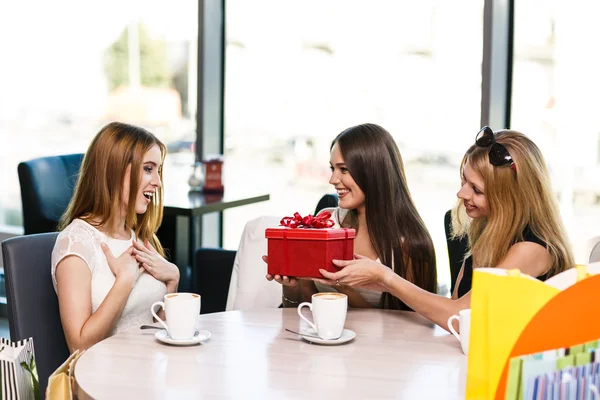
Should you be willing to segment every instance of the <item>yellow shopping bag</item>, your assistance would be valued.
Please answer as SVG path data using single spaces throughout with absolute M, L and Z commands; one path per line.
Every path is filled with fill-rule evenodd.
M 70 400 L 75 398 L 73 386 L 74 380 L 73 375 L 75 366 L 78 359 L 85 351 L 76 350 L 48 379 L 48 385 L 46 389 L 46 399 L 51 400 Z
M 467 399 L 504 399 L 508 362 L 513 357 L 583 343 L 600 337 L 600 319 L 596 317 L 596 307 L 590 306 L 600 301 L 600 275 L 595 275 L 585 279 L 589 274 L 581 274 L 581 269 L 563 272 L 545 283 L 518 272 L 495 269 L 480 268 L 474 271 L 471 299 L 471 321 L 467 379 Z

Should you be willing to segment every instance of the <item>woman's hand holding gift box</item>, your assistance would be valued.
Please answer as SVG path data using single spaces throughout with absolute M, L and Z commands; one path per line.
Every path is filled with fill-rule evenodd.
M 309 215 L 303 218 L 299 213 L 295 213 L 293 217 L 284 217 L 281 221 L 281 227 L 267 229 L 265 233 L 268 243 L 268 273 L 273 279 L 278 275 L 282 278 L 277 281 L 288 286 L 297 286 L 297 281 L 286 277 L 323 278 L 320 269 L 332 272 L 336 272 L 340 269 L 334 265 L 333 260 L 353 260 L 355 229 L 337 228 L 331 228 L 335 223 L 330 219 L 331 213 L 325 212 L 316 217 Z

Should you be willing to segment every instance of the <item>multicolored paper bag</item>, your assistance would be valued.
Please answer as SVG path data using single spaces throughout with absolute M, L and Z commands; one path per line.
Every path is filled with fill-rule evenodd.
M 543 282 L 517 271 L 489 268 L 479 268 L 474 271 L 471 299 L 471 320 L 469 354 L 468 358 L 467 399 L 504 399 L 507 382 L 507 373 L 510 359 L 517 356 L 585 343 L 600 337 L 600 323 L 596 305 L 600 303 L 600 274 L 600 262 L 569 270 Z

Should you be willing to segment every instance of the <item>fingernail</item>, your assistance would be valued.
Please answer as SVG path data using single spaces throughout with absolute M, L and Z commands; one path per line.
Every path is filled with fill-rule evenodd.
M 103 241 L 101 244 L 101 247 L 106 247 L 106 245 Z

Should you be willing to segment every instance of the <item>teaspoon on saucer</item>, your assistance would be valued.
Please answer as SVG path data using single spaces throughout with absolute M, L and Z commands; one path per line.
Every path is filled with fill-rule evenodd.
M 139 329 L 157 329 L 161 330 L 165 328 L 161 326 L 147 325 L 143 325 L 139 327 L 141 328 Z
M 286 331 L 302 336 L 317 338 L 321 339 L 320 338 L 319 336 L 309 334 L 301 333 L 285 328 Z
M 144 325 L 140 326 L 140 329 L 151 329 L 164 330 L 164 327 L 160 326 L 148 325 Z M 199 330 L 197 328 L 194 333 L 194 336 L 196 336 L 199 334 Z

